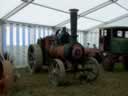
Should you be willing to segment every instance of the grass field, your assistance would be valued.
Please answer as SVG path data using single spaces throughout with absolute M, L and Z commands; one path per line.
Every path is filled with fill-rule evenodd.
M 47 73 L 34 74 L 34 75 L 31 74 L 27 71 L 20 71 L 21 76 L 16 82 L 12 90 L 10 90 L 10 95 L 8 96 L 128 96 L 128 72 L 123 72 L 125 71 L 119 72 L 106 72 L 102 71 L 98 79 L 95 81 L 91 83 L 84 82 L 83 84 L 80 84 L 79 81 L 70 80 L 73 81 L 70 85 L 65 86 L 61 87 L 50 87 L 48 84 L 48 80 Z

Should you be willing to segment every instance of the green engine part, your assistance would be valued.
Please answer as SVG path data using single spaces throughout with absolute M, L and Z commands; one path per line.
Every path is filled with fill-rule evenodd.
M 73 44 L 69 43 L 67 44 L 65 44 L 64 47 L 64 57 L 69 58 L 70 58 L 71 53 L 70 55 L 72 48 Z
M 128 54 L 128 38 L 112 38 L 111 40 L 110 47 L 110 51 L 113 53 L 124 54 Z

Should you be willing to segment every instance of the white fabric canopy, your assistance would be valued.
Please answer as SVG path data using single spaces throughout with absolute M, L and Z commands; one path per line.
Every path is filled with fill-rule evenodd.
M 81 19 L 78 19 L 78 30 L 82 30 L 89 29 L 91 27 L 93 27 L 97 25 L 101 24 L 101 22 L 99 22 L 87 19 L 83 18 L 79 18 Z M 65 25 L 63 25 L 70 29 L 70 24 L 69 23 Z
M 9 20 L 18 21 L 30 23 L 37 24 L 39 24 L 53 26 L 61 22 L 66 19 L 68 19 L 69 15 L 64 13 L 59 12 L 45 8 L 43 8 L 39 6 L 37 6 L 30 4 L 30 5 L 26 7 L 10 18 L 9 19 Z
M 86 16 L 89 17 L 103 21 L 104 21 L 104 22 L 112 19 L 120 16 L 127 13 L 127 11 L 125 9 L 121 8 L 117 5 L 116 4 L 112 4 L 108 6 L 99 10 L 92 13 Z
M 11 10 L 15 8 L 22 3 L 21 0 L 0 0 L 0 18 L 1 18 L 11 11 Z
M 119 0 L 116 2 L 112 2 L 113 1 L 111 0 L 35 0 L 30 4 L 29 4 L 24 8 L 7 19 L 7 20 L 12 21 L 28 23 L 46 25 L 51 26 L 55 26 L 62 23 L 64 21 L 69 19 L 70 17 L 68 13 L 69 13 L 69 9 L 74 8 L 80 9 L 79 10 L 79 14 L 83 13 L 84 12 L 89 12 L 90 8 L 94 10 L 87 14 L 85 14 L 85 16 L 80 18 L 78 21 L 78 29 L 83 30 L 85 30 L 93 27 L 103 23 L 111 20 L 112 19 L 116 18 L 125 14 L 127 14 L 128 10 L 128 0 Z M 0 18 L 4 17 L 5 16 L 11 11 L 24 2 L 21 0 L 0 0 Z M 99 6 L 110 1 L 111 3 L 103 7 L 102 5 L 101 8 L 95 10 L 95 6 Z M 67 26 L 69 29 L 70 27 L 69 22 L 67 22 L 67 23 L 60 26 Z M 116 1 L 117 0 L 112 0 L 114 1 Z M 38 5 L 39 4 L 41 5 Z
M 118 3 L 122 5 L 123 6 L 128 9 L 128 0 L 118 0 Z
M 65 11 L 69 11 L 69 9 L 74 8 L 75 8 L 79 9 L 79 13 L 83 12 L 96 6 L 100 4 L 106 2 L 104 1 L 109 1 L 107 0 L 36 0 L 33 2 L 37 3 L 49 6 L 55 8 L 60 9 Z

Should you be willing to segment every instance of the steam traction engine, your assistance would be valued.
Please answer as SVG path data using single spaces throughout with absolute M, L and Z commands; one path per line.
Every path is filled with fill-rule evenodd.
M 103 52 L 104 57 L 103 62 L 103 66 L 105 70 L 109 71 L 113 71 L 114 67 L 114 65 L 118 62 L 119 62 L 123 63 L 126 70 L 128 70 L 128 27 L 118 26 L 114 26 L 116 27 L 111 27 L 101 28 L 100 31 L 100 48 Z
M 57 30 L 56 34 L 51 36 L 46 36 L 48 37 L 38 39 L 38 43 L 33 45 L 30 45 L 28 49 L 28 62 L 33 72 L 37 72 L 45 66 L 48 66 L 50 84 L 54 85 L 58 85 L 62 83 L 63 82 L 67 72 L 71 72 L 75 75 L 77 74 L 76 78 L 83 79 L 88 80 L 86 81 L 91 81 L 96 79 L 98 75 L 98 62 L 94 58 L 89 56 L 90 52 L 84 52 L 86 51 L 83 46 L 79 43 L 77 41 L 77 9 L 72 9 L 70 10 L 71 24 L 71 35 L 67 32 L 65 27 L 61 30 Z

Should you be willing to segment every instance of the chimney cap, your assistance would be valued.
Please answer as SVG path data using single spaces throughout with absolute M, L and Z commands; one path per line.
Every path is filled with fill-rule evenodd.
M 80 10 L 73 8 L 75 9 L 69 9 L 69 11 L 74 12 L 76 12 Z

